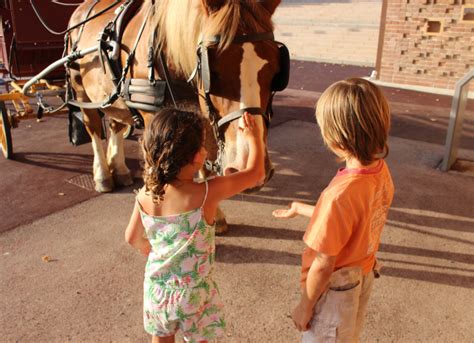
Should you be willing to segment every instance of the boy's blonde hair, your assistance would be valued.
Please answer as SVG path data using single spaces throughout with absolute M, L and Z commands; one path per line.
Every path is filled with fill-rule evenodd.
M 359 78 L 351 78 L 333 84 L 323 93 L 318 101 L 316 109 L 316 118 L 321 130 L 322 136 L 325 143 L 331 150 L 340 149 L 351 157 L 358 159 L 363 165 L 367 165 L 377 159 L 379 154 L 383 158 L 388 155 L 387 137 L 390 126 L 390 112 L 388 102 L 379 88 L 369 81 Z

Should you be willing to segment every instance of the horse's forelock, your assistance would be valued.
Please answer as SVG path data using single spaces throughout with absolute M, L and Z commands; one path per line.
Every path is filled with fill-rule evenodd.
M 221 39 L 218 48 L 222 50 L 226 49 L 240 30 L 246 33 L 261 32 L 273 32 L 273 24 L 271 20 L 271 14 L 258 2 L 228 0 L 216 11 L 207 17 L 202 5 L 192 0 L 187 0 L 186 4 L 183 4 L 184 0 L 163 0 L 156 3 L 156 14 L 155 23 L 158 33 L 158 40 L 161 45 L 166 47 L 166 54 L 176 68 L 177 72 L 187 77 L 192 73 L 196 63 L 195 49 L 201 34 L 209 36 L 220 35 Z
M 221 39 L 218 48 L 222 50 L 226 49 L 232 42 L 239 31 L 244 33 L 269 32 L 273 32 L 273 24 L 271 19 L 271 15 L 260 3 L 252 1 L 242 1 L 229 0 L 217 11 L 211 14 L 206 23 L 203 25 L 205 34 L 211 36 L 220 35 Z

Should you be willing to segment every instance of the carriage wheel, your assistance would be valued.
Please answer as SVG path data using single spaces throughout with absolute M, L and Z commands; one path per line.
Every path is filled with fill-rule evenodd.
M 6 109 L 5 102 L 0 102 L 1 118 L 0 142 L 2 152 L 5 158 L 12 159 L 13 155 L 13 150 L 11 132 L 11 128 L 9 118 L 9 111 Z
M 132 125 L 127 125 L 126 129 L 123 134 L 124 139 L 126 139 L 130 138 L 133 134 L 134 130 L 134 126 Z

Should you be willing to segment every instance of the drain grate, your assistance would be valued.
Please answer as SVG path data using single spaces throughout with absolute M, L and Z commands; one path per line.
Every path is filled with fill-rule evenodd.
M 95 185 L 92 174 L 82 174 L 73 177 L 66 181 L 74 185 L 90 191 L 95 191 Z

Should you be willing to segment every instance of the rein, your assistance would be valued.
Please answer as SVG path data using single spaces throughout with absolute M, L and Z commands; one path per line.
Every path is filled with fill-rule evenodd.
M 69 32 L 74 29 L 101 15 L 118 4 L 122 0 L 117 0 L 113 3 L 97 13 L 92 16 L 87 18 L 79 23 L 63 31 L 55 31 L 50 28 L 46 23 L 40 14 L 38 10 L 34 4 L 33 0 L 30 1 L 31 6 L 38 19 L 45 29 L 52 34 L 57 35 L 62 35 Z M 51 1 L 54 3 L 64 6 L 78 6 L 82 3 L 76 3 L 72 4 L 66 3 L 62 3 L 58 1 Z M 92 5 L 91 10 L 97 3 L 101 0 L 96 0 L 94 4 Z

